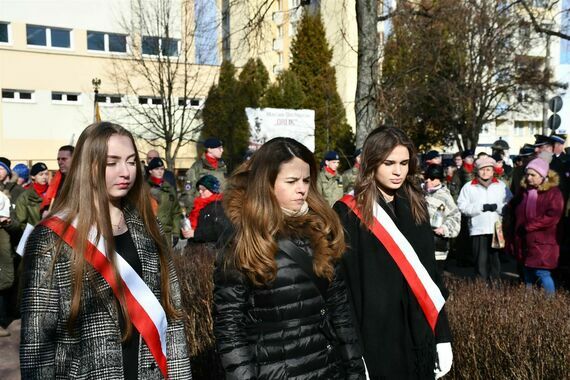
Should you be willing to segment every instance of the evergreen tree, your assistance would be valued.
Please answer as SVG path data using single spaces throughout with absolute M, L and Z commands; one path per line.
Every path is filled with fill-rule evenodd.
M 285 70 L 278 75 L 276 82 L 269 86 L 261 102 L 261 107 L 293 109 L 301 109 L 304 105 L 306 96 L 304 94 L 302 85 L 296 74 L 293 71 Z
M 250 58 L 244 66 L 239 76 L 239 80 L 241 88 L 241 93 L 244 101 L 247 107 L 257 108 L 260 107 L 260 100 L 264 93 L 269 83 L 269 75 L 267 70 L 262 62 L 259 58 L 256 59 Z
M 328 150 L 334 149 L 343 154 L 351 154 L 354 149 L 352 129 L 346 122 L 346 114 L 344 106 L 336 88 L 336 77 L 335 70 L 331 65 L 333 53 L 327 41 L 323 23 L 319 14 L 311 15 L 306 12 L 300 21 L 296 36 L 292 44 L 291 51 L 292 56 L 291 71 L 295 73 L 302 86 L 305 97 L 303 108 L 315 110 L 315 153 L 319 158 Z
M 218 84 L 211 87 L 204 105 L 203 114 L 204 126 L 201 133 L 201 140 L 212 136 L 220 138 L 224 143 L 224 158 L 230 171 L 239 163 L 248 145 L 250 134 L 245 112 L 246 102 L 242 95 L 242 85 L 236 78 L 236 68 L 230 61 L 224 61 L 221 66 L 220 71 L 220 75 Z

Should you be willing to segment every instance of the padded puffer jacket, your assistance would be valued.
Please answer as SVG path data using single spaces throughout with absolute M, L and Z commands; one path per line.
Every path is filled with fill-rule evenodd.
M 335 270 L 335 277 L 328 287 L 325 300 L 315 284 L 297 263 L 283 252 L 278 250 L 275 257 L 277 265 L 277 276 L 270 286 L 256 287 L 239 271 L 220 266 L 215 273 L 214 301 L 215 305 L 214 328 L 218 350 L 228 379 L 244 380 L 251 379 L 264 380 L 299 379 L 364 379 L 363 365 L 347 297 L 347 292 L 339 267 Z

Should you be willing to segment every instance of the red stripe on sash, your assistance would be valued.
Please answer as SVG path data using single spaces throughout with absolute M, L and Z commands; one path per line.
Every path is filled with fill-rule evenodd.
M 161 345 L 160 335 L 157 327 L 149 315 L 133 295 L 125 282 L 121 278 L 128 314 L 133 324 L 143 338 L 156 361 L 165 379 L 167 378 L 167 360 L 165 354 L 162 350 Z M 117 283 L 110 263 L 106 256 L 92 243 L 88 241 L 85 258 L 103 277 L 111 287 L 115 295 L 119 300 L 119 293 Z M 69 225 L 66 229 L 65 222 L 57 217 L 53 217 L 45 220 L 41 223 L 56 233 L 68 246 L 75 247 L 74 238 L 76 234 L 75 226 Z
M 400 248 L 389 233 L 376 218 L 373 218 L 373 226 L 370 230 L 386 249 L 400 270 L 418 302 L 432 330 L 434 332 L 439 313 L 434 303 L 424 285 L 421 281 L 412 265 L 411 265 Z M 356 201 L 353 195 L 347 194 L 340 200 L 344 203 L 351 209 L 361 221 L 363 216 L 356 206 Z

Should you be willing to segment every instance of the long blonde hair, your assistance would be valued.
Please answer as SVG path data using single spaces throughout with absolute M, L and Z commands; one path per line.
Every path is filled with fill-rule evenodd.
M 105 122 L 89 125 L 79 137 L 70 168 L 59 197 L 57 197 L 50 215 L 62 215 L 66 228 L 75 220 L 77 221 L 74 247 L 70 258 L 72 283 L 71 304 L 68 328 L 72 328 L 79 315 L 84 276 L 92 270 L 84 256 L 87 245 L 86 237 L 93 226 L 98 230 L 97 239 L 102 236 L 105 240 L 106 248 L 116 282 L 119 286 L 118 300 L 124 316 L 127 328 L 123 338 L 128 339 L 132 332 L 132 325 L 127 311 L 123 288 L 119 277 L 109 210 L 109 197 L 105 185 L 106 181 L 105 177 L 108 149 L 107 144 L 110 137 L 116 135 L 129 137 L 135 149 L 135 162 L 139 163 L 139 156 L 132 134 L 120 125 Z M 169 248 L 161 234 L 150 205 L 148 188 L 145 184 L 141 167 L 136 164 L 136 176 L 133 185 L 123 201 L 136 209 L 140 215 L 146 229 L 155 243 L 158 250 L 160 266 L 161 290 L 161 303 L 169 317 L 177 317 L 178 313 L 172 304 L 170 298 L 168 258 Z M 60 239 L 57 244 L 55 262 L 63 252 L 62 247 L 63 243 Z
M 314 253 L 313 258 L 313 268 L 318 276 L 332 280 L 334 273 L 334 263 L 344 252 L 345 247 L 343 230 L 338 217 L 317 190 L 316 181 L 318 170 L 313 154 L 302 144 L 290 138 L 278 137 L 267 142 L 254 154 L 250 160 L 240 166 L 229 179 L 227 189 L 224 194 L 224 207 L 235 228 L 235 236 L 232 247 L 232 264 L 244 272 L 255 285 L 265 285 L 272 281 L 276 274 L 275 254 L 278 248 L 275 239 L 285 228 L 286 219 L 274 193 L 274 185 L 282 164 L 297 157 L 310 165 L 310 185 L 307 200 L 310 210 L 305 221 L 309 224 Z

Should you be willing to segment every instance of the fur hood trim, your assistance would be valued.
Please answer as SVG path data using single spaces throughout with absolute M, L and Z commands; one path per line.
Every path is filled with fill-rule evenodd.
M 559 175 L 554 171 L 550 169 L 549 168 L 548 174 L 545 181 L 539 186 L 537 190 L 541 192 L 547 191 L 557 186 L 559 186 L 560 180 Z M 524 175 L 521 181 L 521 188 L 525 189 L 528 187 L 527 186 Z

